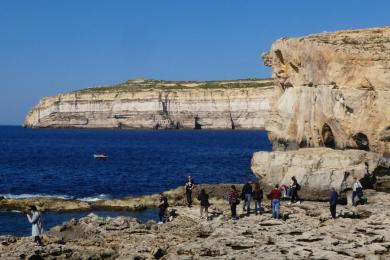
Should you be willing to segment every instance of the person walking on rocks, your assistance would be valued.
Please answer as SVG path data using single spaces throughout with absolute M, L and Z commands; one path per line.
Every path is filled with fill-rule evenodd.
M 239 195 L 234 184 L 233 186 L 232 184 L 231 189 L 228 194 L 228 199 L 231 211 L 231 218 L 235 220 L 237 219 L 237 217 L 236 208 L 239 203 Z
M 278 184 L 277 183 L 273 189 L 272 189 L 270 194 L 272 209 L 272 217 L 276 219 L 279 219 L 280 211 L 280 205 L 281 191 Z
M 42 219 L 42 215 L 40 211 L 37 210 L 36 205 L 35 207 L 34 205 L 29 207 L 29 211 L 27 214 L 28 221 L 32 224 L 32 237 L 34 237 L 34 241 L 37 245 L 42 246 L 43 246 L 41 236 L 43 233 Z
M 357 202 L 362 198 L 363 194 L 363 188 L 359 180 L 355 177 L 354 178 L 354 182 L 352 188 L 353 191 L 352 196 L 352 202 L 353 206 L 357 206 Z M 355 197 L 358 196 L 358 199 L 359 200 L 355 201 Z
M 332 187 L 331 190 L 329 202 L 330 202 L 330 210 L 332 218 L 335 219 L 336 217 L 336 208 L 339 194 L 338 196 L 338 194 L 335 189 L 335 188 Z
M 255 214 L 257 215 L 259 213 L 261 214 L 262 201 L 263 197 L 263 190 L 261 188 L 259 183 L 256 183 L 255 186 L 254 193 L 253 191 L 253 196 L 255 203 Z
M 188 180 L 185 185 L 185 190 L 187 202 L 188 207 L 192 207 L 192 192 L 194 188 L 195 185 L 194 184 L 193 180 L 191 176 L 188 176 Z
M 158 224 L 161 224 L 165 222 L 165 214 L 168 207 L 169 206 L 168 203 L 167 197 L 162 193 L 160 193 L 160 197 L 158 206 L 159 208 L 159 220 Z
M 207 221 L 208 219 L 208 208 L 210 205 L 209 200 L 209 196 L 205 191 L 203 188 L 197 198 L 200 202 L 200 216 L 202 220 L 203 218 L 203 210 L 205 213 L 205 217 Z
M 290 187 L 291 191 L 291 199 L 289 203 L 288 203 L 289 205 L 296 202 L 298 204 L 300 204 L 300 199 L 298 195 L 298 192 L 300 189 L 301 188 L 296 178 L 294 175 L 291 179 L 291 183 Z
M 252 185 L 251 186 L 252 182 L 253 181 L 249 180 L 248 181 L 243 187 L 241 196 L 244 200 L 243 209 L 244 213 L 246 209 L 247 213 L 247 216 L 251 215 L 250 214 L 250 208 L 252 193 L 253 192 Z

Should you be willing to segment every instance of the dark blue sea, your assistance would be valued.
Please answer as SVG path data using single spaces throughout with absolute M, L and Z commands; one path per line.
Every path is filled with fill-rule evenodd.
M 196 183 L 240 183 L 245 181 L 251 176 L 250 162 L 253 152 L 261 150 L 270 151 L 271 147 L 266 132 L 257 130 L 250 131 L 236 130 L 223 131 L 195 130 L 129 130 L 29 129 L 13 126 L 1 126 L 0 131 L 0 196 L 11 197 L 49 196 L 90 200 L 156 193 L 183 185 L 188 175 L 192 175 Z M 95 160 L 92 155 L 99 152 L 108 153 L 108 160 Z M 0 215 L 0 226 L 5 222 Z M 4 233 L 0 227 L 0 235 Z

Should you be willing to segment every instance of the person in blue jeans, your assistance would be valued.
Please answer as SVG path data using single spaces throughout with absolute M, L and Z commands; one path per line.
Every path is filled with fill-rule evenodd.
M 248 217 L 250 214 L 250 206 L 252 194 L 252 182 L 253 181 L 249 180 L 248 181 L 243 187 L 242 191 L 242 195 L 241 195 L 244 200 L 243 209 L 244 212 L 246 208 L 247 214 Z
M 260 213 L 261 214 L 261 205 L 263 197 L 263 190 L 261 188 L 259 183 L 256 183 L 255 186 L 255 188 L 253 192 L 253 198 L 255 202 L 255 213 L 256 215 Z
M 278 184 L 277 183 L 273 189 L 272 189 L 270 194 L 272 209 L 272 217 L 276 219 L 279 219 L 280 213 L 280 205 L 281 191 Z

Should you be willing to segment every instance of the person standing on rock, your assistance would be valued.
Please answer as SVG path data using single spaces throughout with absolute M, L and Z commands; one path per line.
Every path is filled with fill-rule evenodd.
M 161 223 L 165 222 L 165 215 L 166 209 L 169 207 L 167 197 L 162 193 L 160 193 L 160 198 L 158 206 L 159 208 L 159 220 L 158 224 L 163 224 Z
M 261 188 L 259 183 L 256 183 L 255 186 L 254 193 L 253 191 L 253 196 L 255 203 L 255 214 L 257 215 L 259 212 L 261 215 L 261 210 L 263 195 L 263 190 Z
M 338 194 L 335 189 L 335 188 L 332 187 L 331 190 L 329 202 L 330 202 L 330 210 L 332 218 L 335 219 L 336 217 L 336 209 L 338 198 Z
M 253 189 L 252 188 L 252 181 L 250 180 L 248 180 L 246 184 L 243 187 L 241 196 L 244 200 L 243 209 L 244 213 L 246 209 L 247 213 L 247 216 L 251 215 L 250 214 L 250 207 L 252 196 Z
M 239 203 L 239 195 L 234 184 L 233 186 L 232 184 L 231 189 L 228 194 L 228 199 L 231 211 L 231 218 L 234 220 L 238 219 L 237 218 L 236 208 Z
M 278 184 L 276 184 L 274 188 L 271 191 L 270 196 L 272 208 L 272 217 L 276 219 L 279 219 L 280 211 L 280 205 L 281 191 Z
M 363 194 L 363 188 L 359 180 L 355 177 L 354 178 L 354 182 L 352 188 L 353 191 L 352 196 L 352 202 L 353 206 L 357 206 L 357 202 L 358 201 L 360 200 Z M 356 196 L 358 196 L 358 199 L 356 202 L 355 199 Z
M 43 246 L 41 236 L 43 233 L 42 220 L 42 216 L 41 212 L 37 210 L 36 205 L 35 207 L 34 205 L 29 207 L 29 211 L 27 214 L 28 221 L 32 224 L 32 237 L 34 237 L 34 241 L 37 245 L 42 246 Z
M 185 185 L 185 190 L 187 202 L 188 207 L 191 207 L 192 205 L 192 190 L 193 190 L 195 185 L 194 184 L 193 180 L 191 176 L 188 176 L 188 180 Z
M 200 201 L 200 216 L 202 220 L 203 218 L 203 210 L 205 213 L 205 217 L 207 221 L 208 219 L 208 208 L 210 205 L 209 200 L 209 196 L 205 191 L 203 188 L 198 196 L 198 200 Z
M 300 185 L 294 175 L 291 179 L 291 183 L 290 187 L 291 191 L 291 199 L 289 203 L 288 203 L 289 205 L 296 202 L 296 203 L 300 204 L 300 199 L 298 195 L 298 191 L 300 190 Z

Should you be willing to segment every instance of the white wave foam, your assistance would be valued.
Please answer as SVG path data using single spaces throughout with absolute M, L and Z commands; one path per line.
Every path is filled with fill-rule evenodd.
M 3 197 L 7 199 L 18 199 L 39 198 L 47 198 L 56 199 L 71 200 L 73 199 L 81 201 L 90 202 L 98 201 L 108 199 L 112 198 L 111 197 L 111 196 L 107 194 L 100 194 L 96 196 L 85 197 L 81 198 L 77 198 L 72 196 L 66 195 L 56 195 L 36 194 L 0 194 L 0 197 Z
M 0 197 L 3 197 L 7 199 L 16 199 L 35 198 L 49 198 L 62 199 L 66 200 L 67 199 L 74 199 L 74 197 L 66 195 L 55 195 L 37 194 L 0 194 Z
M 111 196 L 107 194 L 100 194 L 96 196 L 95 196 L 80 198 L 76 200 L 78 200 L 88 202 L 92 202 L 108 199 L 112 198 L 111 197 Z

